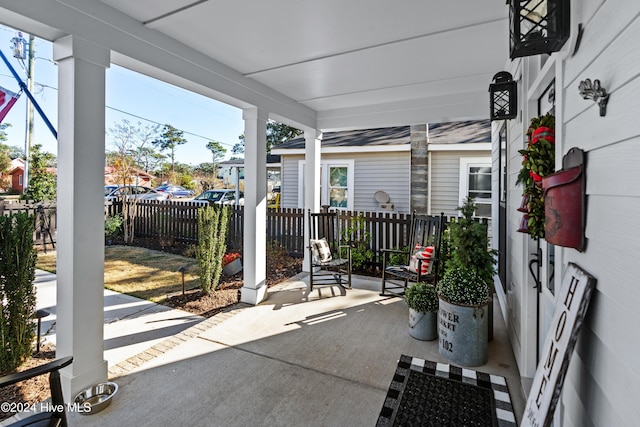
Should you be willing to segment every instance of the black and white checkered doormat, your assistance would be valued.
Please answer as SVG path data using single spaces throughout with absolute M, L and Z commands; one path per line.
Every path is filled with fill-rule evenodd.
M 403 355 L 402 354 L 376 426 L 487 426 L 510 427 L 517 426 L 505 378 L 447 364 L 443 364 Z

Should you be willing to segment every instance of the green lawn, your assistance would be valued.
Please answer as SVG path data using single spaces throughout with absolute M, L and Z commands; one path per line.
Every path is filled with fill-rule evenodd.
M 182 280 L 178 268 L 184 265 L 187 269 L 185 276 L 185 289 L 197 288 L 199 285 L 198 264 L 196 259 L 143 248 L 127 246 L 106 246 L 105 251 L 105 272 L 104 279 L 105 287 L 111 290 L 160 303 L 164 301 L 168 295 L 182 291 Z M 54 273 L 56 272 L 56 251 L 49 251 L 45 254 L 40 252 L 38 255 L 37 268 Z

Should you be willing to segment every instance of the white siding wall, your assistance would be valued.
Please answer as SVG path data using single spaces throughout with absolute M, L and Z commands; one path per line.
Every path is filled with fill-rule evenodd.
M 564 69 L 564 152 L 575 145 L 587 151 L 587 250 L 581 254 L 574 250 L 564 250 L 564 262 L 575 262 L 597 278 L 597 288 L 567 376 L 564 395 L 564 421 L 567 426 L 598 425 L 637 425 L 640 415 L 640 366 L 638 355 L 640 348 L 640 287 L 637 282 L 640 275 L 640 223 L 637 216 L 640 211 L 640 105 L 638 98 L 640 89 L 640 1 L 609 0 L 605 2 L 592 0 L 586 2 L 584 13 L 594 11 L 594 16 L 583 16 L 586 27 L 580 50 L 566 62 Z M 606 117 L 599 117 L 596 103 L 580 99 L 577 88 L 579 82 L 587 78 L 598 79 L 611 95 Z
M 367 153 L 359 155 L 355 160 L 355 176 L 354 209 L 358 211 L 379 211 L 379 203 L 375 200 L 374 195 L 377 191 L 384 191 L 389 194 L 392 203 L 396 212 L 403 213 L 410 213 L 410 152 L 398 152 L 396 153 Z M 325 156 L 331 159 L 332 156 Z
M 559 157 L 575 146 L 587 151 L 587 246 L 585 252 L 556 248 L 556 284 L 559 284 L 568 262 L 574 262 L 597 278 L 597 287 L 569 368 L 559 409 L 562 426 L 618 426 L 637 425 L 640 417 L 640 366 L 638 355 L 640 351 L 640 261 L 640 222 L 637 217 L 640 210 L 640 107 L 640 2 L 625 0 L 572 1 L 573 22 L 581 22 L 585 28 L 579 51 L 573 56 L 569 55 L 555 68 L 557 101 L 557 136 Z M 514 186 L 521 159 L 517 152 L 524 144 L 524 123 L 518 119 L 509 121 L 509 170 L 508 227 L 509 263 L 506 301 L 508 306 L 506 317 L 515 353 L 522 375 L 530 375 L 531 343 L 535 343 L 535 332 L 531 330 L 532 302 L 535 298 L 527 271 L 527 255 L 531 250 L 531 240 L 516 232 L 521 216 L 515 209 L 519 206 L 521 189 Z M 598 79 L 611 95 L 606 117 L 599 117 L 597 104 L 580 97 L 577 84 L 587 78 Z M 519 68 L 514 65 L 512 72 L 522 73 L 520 99 L 525 99 L 536 73 L 533 61 L 524 60 Z M 520 107 L 525 113 L 534 108 L 531 102 Z
M 490 153 L 483 151 L 430 151 L 431 161 L 431 204 L 431 214 L 438 214 L 442 212 L 448 216 L 458 215 L 457 207 L 460 206 L 460 157 L 471 158 L 476 157 L 484 159 L 488 157 Z
M 322 161 L 343 160 L 354 160 L 354 211 L 379 211 L 379 205 L 374 198 L 375 192 L 380 190 L 388 193 L 397 212 L 410 213 L 410 152 L 393 152 L 391 153 L 362 153 L 354 157 L 352 154 L 326 154 L 322 156 Z M 282 155 L 282 190 L 281 201 L 282 207 L 289 208 L 299 207 L 298 195 L 299 189 L 298 176 L 299 161 L 305 158 L 301 155 Z
M 388 193 L 396 211 L 402 213 L 410 213 L 410 152 L 396 152 L 394 153 L 361 153 L 356 156 L 340 154 L 326 154 L 322 156 L 323 161 L 342 160 L 354 160 L 354 211 L 379 211 L 379 206 L 374 197 L 375 191 L 384 191 Z M 431 168 L 432 214 L 443 212 L 447 215 L 457 215 L 456 209 L 459 205 L 460 157 L 472 157 L 487 158 L 489 153 L 483 151 L 435 151 L 430 153 L 431 159 Z M 300 155 L 284 155 L 282 159 L 282 190 L 281 201 L 282 207 L 292 208 L 298 206 L 299 177 L 298 173 L 299 163 L 304 157 Z
M 298 199 L 299 189 L 299 170 L 299 161 L 304 159 L 304 155 L 281 155 L 282 173 L 281 196 L 281 207 L 286 208 L 294 208 L 303 207 L 299 203 Z

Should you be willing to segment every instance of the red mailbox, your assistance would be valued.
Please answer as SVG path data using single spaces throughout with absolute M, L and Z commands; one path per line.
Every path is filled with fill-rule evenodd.
M 553 174 L 543 178 L 542 184 L 545 197 L 545 239 L 550 243 L 555 245 L 574 248 L 581 252 L 585 249 L 585 200 L 584 151 L 573 147 L 563 158 L 563 169 Z

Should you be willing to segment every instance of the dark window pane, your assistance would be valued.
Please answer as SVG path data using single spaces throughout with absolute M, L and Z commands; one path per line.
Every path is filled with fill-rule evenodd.
M 469 177 L 469 191 L 477 190 L 481 190 L 490 191 L 491 189 L 491 175 L 475 175 L 471 174 Z
M 476 213 L 475 211 L 475 216 L 482 217 L 491 217 L 491 206 L 490 204 L 486 204 L 480 203 L 482 204 L 477 204 Z

